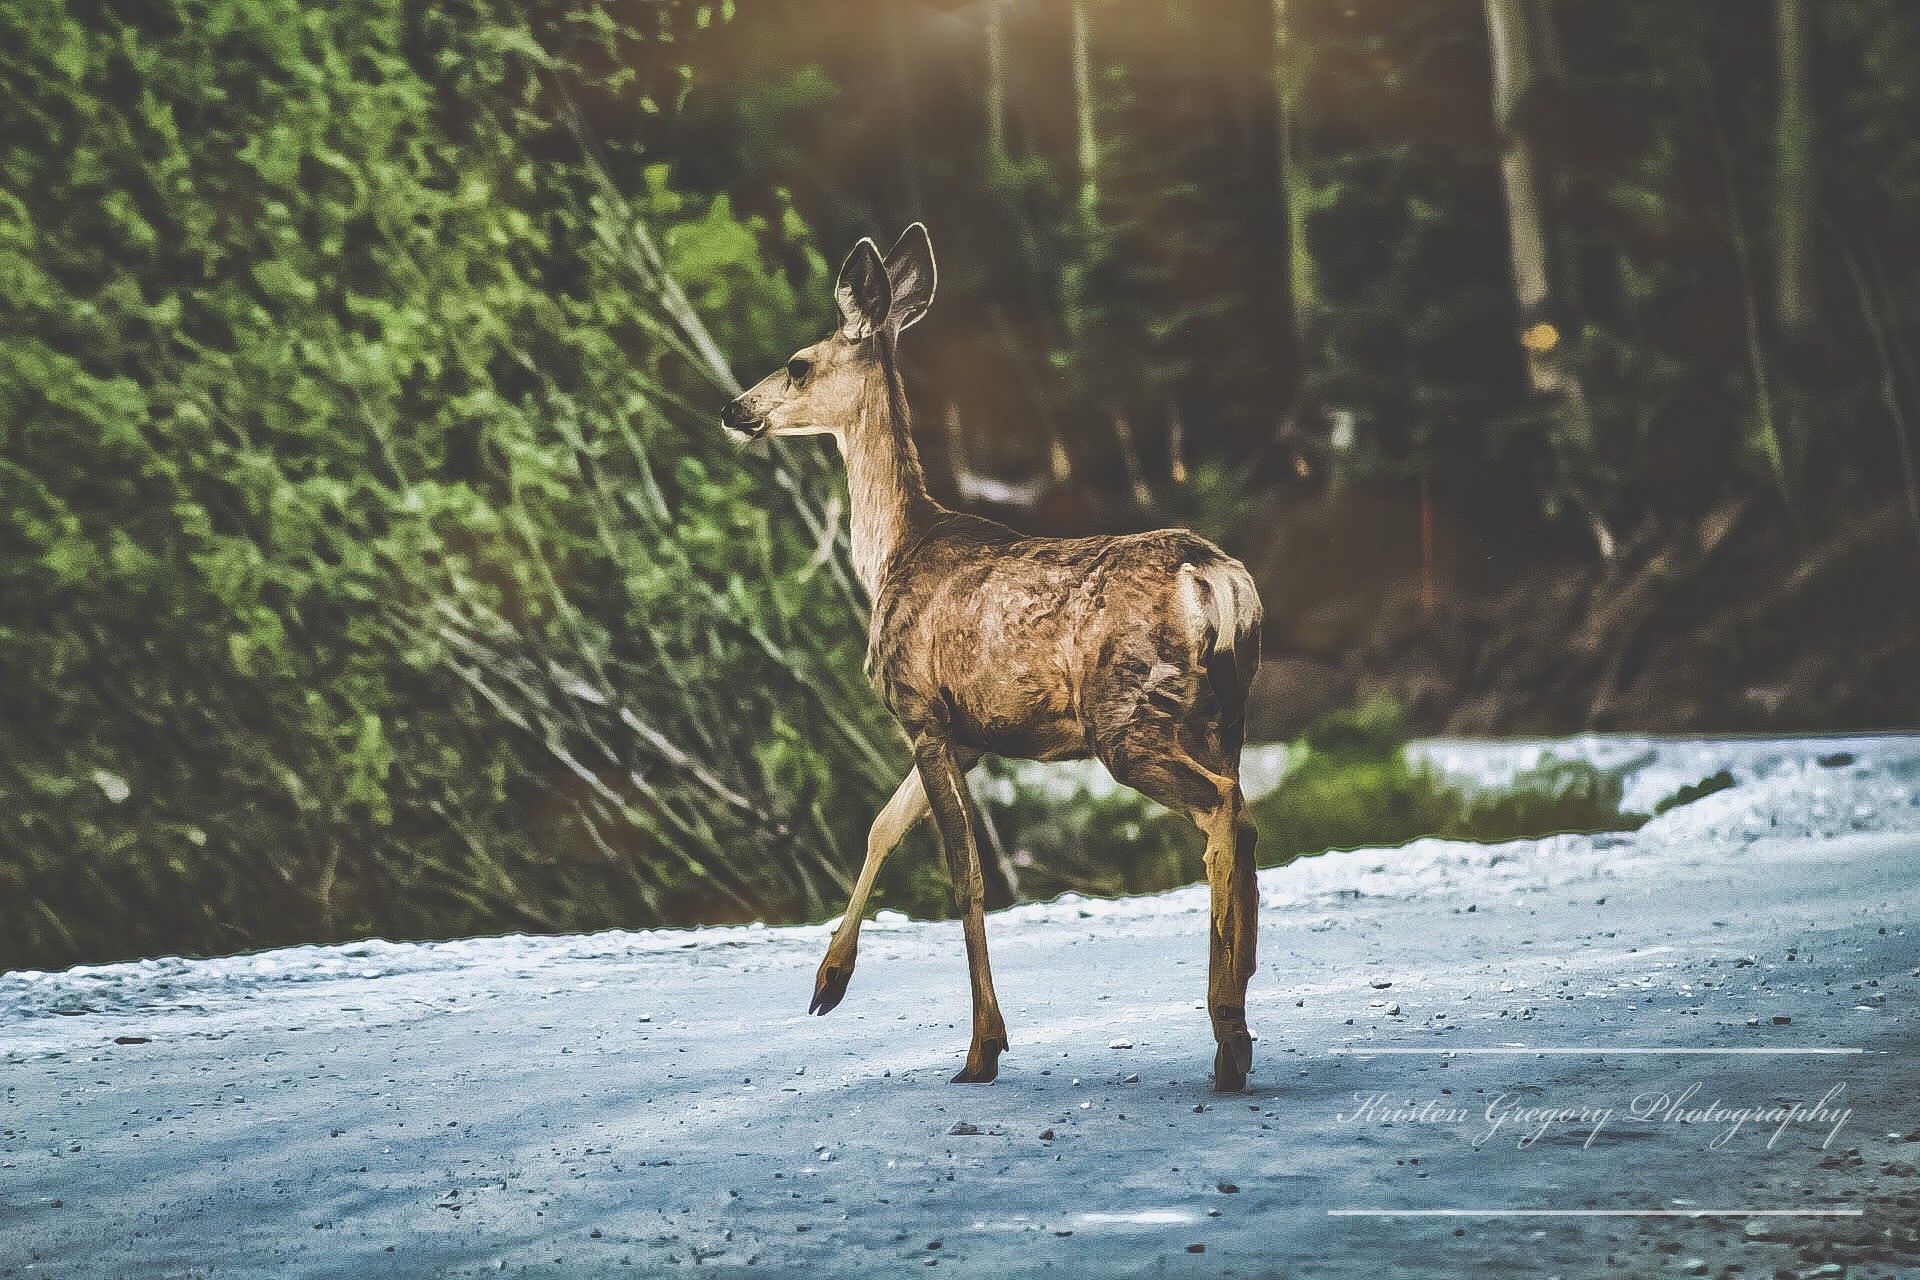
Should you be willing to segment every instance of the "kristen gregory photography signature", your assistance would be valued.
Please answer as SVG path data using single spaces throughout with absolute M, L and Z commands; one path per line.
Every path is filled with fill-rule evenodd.
M 1757 1144 L 1770 1152 L 1789 1131 L 1805 1130 L 1817 1139 L 1821 1150 L 1829 1149 L 1853 1117 L 1845 1082 L 1832 1084 L 1815 1101 L 1760 1101 L 1730 1097 L 1696 1080 L 1611 1099 L 1588 1098 L 1542 1101 L 1539 1097 L 1499 1091 L 1482 1101 L 1461 1099 L 1448 1093 L 1422 1100 L 1384 1092 L 1354 1092 L 1351 1105 L 1337 1114 L 1337 1121 L 1355 1125 L 1412 1125 L 1456 1129 L 1476 1149 L 1501 1141 L 1526 1151 L 1545 1141 L 1577 1140 L 1584 1150 L 1609 1133 L 1619 1136 L 1632 1129 L 1707 1132 L 1706 1150 L 1723 1151 L 1733 1144 Z

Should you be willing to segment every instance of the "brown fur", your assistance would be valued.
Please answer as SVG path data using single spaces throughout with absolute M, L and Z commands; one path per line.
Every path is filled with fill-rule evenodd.
M 929 496 L 914 445 L 893 349 L 899 331 L 925 311 L 934 289 L 931 250 L 916 224 L 883 264 L 869 240 L 850 255 L 837 291 L 846 325 L 730 404 L 724 421 L 747 435 L 831 433 L 848 464 L 854 566 L 871 599 L 868 678 L 913 741 L 916 766 L 875 824 L 859 884 L 817 976 L 813 1010 L 824 1014 L 838 1003 L 852 974 L 860 918 L 878 865 L 920 814 L 931 809 L 947 852 L 965 929 L 974 1003 L 973 1039 L 960 1081 L 992 1080 L 1007 1042 L 986 956 L 977 826 L 963 774 L 983 754 L 1044 760 L 1096 757 L 1121 781 L 1190 818 L 1207 834 L 1207 866 L 1213 897 L 1209 1004 L 1216 1037 L 1215 1088 L 1240 1089 L 1252 1059 L 1244 996 L 1254 965 L 1257 906 L 1252 863 L 1254 835 L 1237 782 L 1247 687 L 1258 661 L 1260 605 L 1246 569 L 1206 540 L 1184 530 L 1072 539 L 1026 537 L 994 522 L 947 509 Z

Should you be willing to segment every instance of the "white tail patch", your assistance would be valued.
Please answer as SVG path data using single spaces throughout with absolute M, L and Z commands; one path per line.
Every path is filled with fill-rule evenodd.
M 1197 614 L 1213 631 L 1213 652 L 1231 652 L 1250 637 L 1257 636 L 1262 620 L 1262 606 L 1251 575 L 1239 562 L 1224 558 L 1203 566 L 1188 564 L 1182 570 L 1188 581 L 1203 584 L 1207 590 L 1192 600 Z

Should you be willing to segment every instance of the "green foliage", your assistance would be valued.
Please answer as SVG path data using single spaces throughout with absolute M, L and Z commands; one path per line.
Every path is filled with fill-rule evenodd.
M 1327 714 L 1308 727 L 1303 737 L 1304 746 L 1311 752 L 1331 760 L 1382 761 L 1398 756 L 1408 740 L 1404 709 L 1393 698 L 1372 697 L 1351 708 Z
M 762 265 L 760 238 L 805 232 L 736 216 L 724 197 L 687 197 L 640 157 L 685 68 L 656 55 L 625 65 L 607 59 L 706 23 L 685 7 L 346 4 L 332 7 L 222 0 L 82 8 L 39 0 L 0 17 L 0 600 L 0 967 L 332 938 L 825 914 L 897 752 L 858 674 L 860 643 L 846 582 L 791 495 L 825 486 L 729 448 L 711 422 L 721 395 L 660 303 L 634 225 L 651 228 L 665 269 L 684 280 L 721 346 L 749 365 L 772 360 L 821 317 L 824 267 L 810 250 L 784 274 Z M 628 188 L 618 196 L 568 127 L 592 111 L 586 141 Z
M 1125 788 L 1068 788 L 1029 784 L 1029 771 L 1016 766 L 981 766 L 989 775 L 974 786 L 1019 870 L 1023 894 L 1042 899 L 1068 890 L 1099 896 L 1157 891 L 1203 879 L 1202 846 L 1192 824 L 1161 809 Z
M 1303 202 L 1305 248 L 1317 286 L 1306 344 L 1304 393 L 1310 403 L 1353 413 L 1362 429 L 1344 468 L 1351 475 L 1397 474 L 1452 457 L 1482 459 L 1502 441 L 1490 432 L 1515 405 L 1520 366 L 1514 344 L 1507 238 L 1492 131 L 1487 47 L 1480 7 L 1429 3 L 1370 7 L 1363 12 L 1336 0 L 1301 0 L 1288 6 L 1300 106 L 1297 186 Z
M 1622 811 L 1622 775 L 1584 761 L 1563 759 L 1550 755 L 1500 788 L 1456 788 L 1451 809 L 1438 833 L 1449 838 L 1495 843 L 1567 832 L 1582 833 L 1637 830 L 1646 816 Z
M 1374 703 L 1354 714 L 1330 717 L 1309 734 L 1277 789 L 1251 806 L 1261 834 L 1260 859 L 1265 866 L 1333 848 L 1393 846 L 1426 836 L 1494 843 L 1564 832 L 1597 832 L 1636 829 L 1645 817 L 1622 812 L 1622 777 L 1587 763 L 1548 756 L 1501 787 L 1477 787 L 1407 760 L 1404 732 L 1390 703 Z
M 1624 532 L 1646 520 L 1684 522 L 1735 492 L 1780 488 L 1796 506 L 1818 498 L 1847 510 L 1850 491 L 1879 477 L 1902 484 L 1901 416 L 1911 419 L 1915 389 L 1900 368 L 1916 324 L 1914 227 L 1920 224 L 1920 143 L 1909 128 L 1920 25 L 1911 9 L 1874 0 L 1809 3 L 1812 100 L 1806 118 L 1781 117 L 1776 15 L 1733 0 L 1678 5 L 1588 0 L 1521 6 L 1533 78 L 1516 109 L 1516 127 L 1531 145 L 1562 362 L 1582 388 L 1579 430 L 1545 395 L 1529 395 L 1519 355 L 1483 7 L 1440 0 L 1358 7 L 1342 0 L 1292 0 L 1284 72 L 1298 100 L 1297 188 L 1304 191 L 1305 251 L 1314 282 L 1303 391 L 1310 403 L 1353 413 L 1361 429 L 1342 470 L 1361 476 L 1431 470 L 1502 504 L 1521 494 L 1551 519 L 1593 514 Z M 1810 193 L 1818 210 L 1813 256 L 1816 332 L 1787 334 L 1775 326 L 1775 207 Z M 1809 140 L 1816 173 L 1782 173 L 1780 140 Z
M 1092 106 L 1098 147 L 1097 200 L 1067 251 L 1071 256 L 1063 302 L 1069 342 L 1055 354 L 1067 399 L 1087 411 L 1083 431 L 1104 433 L 1110 412 L 1124 412 L 1142 434 L 1144 451 L 1158 457 L 1169 417 L 1198 415 L 1207 439 L 1261 439 L 1283 408 L 1274 398 L 1273 369 L 1285 357 L 1284 270 L 1272 226 L 1271 160 L 1244 131 L 1248 123 L 1234 114 L 1235 94 L 1265 93 L 1270 35 L 1265 14 L 1251 8 L 1206 9 L 1180 3 L 1140 3 L 1123 14 L 1090 10 L 1097 75 Z M 1217 95 L 1191 92 L 1194 64 L 1206 65 L 1224 91 Z M 1112 449 L 1103 439 L 1089 454 L 1104 459 Z

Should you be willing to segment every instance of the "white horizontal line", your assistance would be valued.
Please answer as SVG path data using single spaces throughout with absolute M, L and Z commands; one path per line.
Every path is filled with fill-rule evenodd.
M 1331 1054 L 1359 1056 L 1392 1055 L 1524 1056 L 1530 1055 L 1595 1056 L 1629 1056 L 1695 1055 L 1700 1056 L 1766 1055 L 1803 1056 L 1834 1055 L 1857 1055 L 1866 1052 L 1862 1047 L 1541 1047 L 1529 1046 L 1481 1047 L 1373 1047 L 1348 1045 L 1330 1047 Z
M 1712 1209 L 1504 1209 L 1500 1208 L 1426 1209 L 1328 1209 L 1326 1215 L 1338 1217 L 1677 1217 L 1689 1218 L 1710 1217 L 1802 1217 L 1825 1218 L 1865 1216 L 1863 1209 L 1746 1209 L 1734 1208 Z

